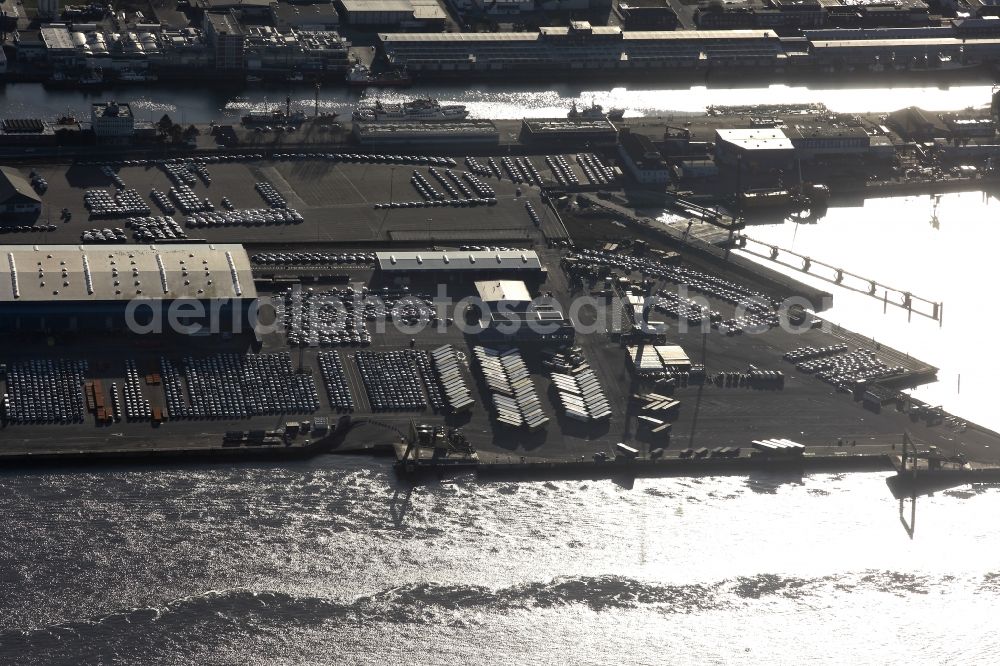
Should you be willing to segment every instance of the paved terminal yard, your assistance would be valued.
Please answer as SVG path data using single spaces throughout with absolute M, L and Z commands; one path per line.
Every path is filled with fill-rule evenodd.
M 566 233 L 553 212 L 540 200 L 540 189 L 506 179 L 489 178 L 497 200 L 495 205 L 377 208 L 376 204 L 410 204 L 424 200 L 410 181 L 416 170 L 442 195 L 444 187 L 430 174 L 428 165 L 405 163 L 361 163 L 315 158 L 311 159 L 247 160 L 206 164 L 211 184 L 196 176 L 188 186 L 200 200 L 209 200 L 216 212 L 224 213 L 223 197 L 238 211 L 269 208 L 254 184 L 270 183 L 284 199 L 288 207 L 303 215 L 303 223 L 184 228 L 190 238 L 252 244 L 313 243 L 444 242 L 470 239 L 530 243 L 540 238 L 564 239 Z M 107 217 L 88 215 L 83 194 L 89 190 L 119 191 L 113 177 L 93 163 L 30 168 L 49 183 L 41 198 L 44 205 L 37 225 L 55 225 L 55 230 L 6 234 L 5 242 L 44 243 L 79 243 L 86 230 L 122 228 L 130 236 L 130 229 L 123 226 L 129 216 Z M 153 189 L 166 194 L 174 185 L 163 166 L 152 163 L 143 166 L 117 165 L 113 171 L 126 189 L 133 189 L 149 204 L 151 217 L 165 215 L 150 196 Z M 542 158 L 533 159 L 543 180 L 554 179 Z M 525 208 L 530 203 L 541 219 L 537 228 L 532 224 Z M 583 172 L 572 160 L 568 162 L 580 180 L 587 182 Z M 172 216 L 182 226 L 188 216 L 178 209 Z M 460 158 L 452 173 L 468 172 Z M 68 221 L 63 218 L 63 208 L 72 214 Z M 436 166 L 442 175 L 448 167 Z
M 536 186 L 483 176 L 496 195 L 497 204 L 468 207 L 374 208 L 375 203 L 422 200 L 410 179 L 416 168 L 436 190 L 444 190 L 425 165 L 348 163 L 314 159 L 209 163 L 210 186 L 200 177 L 191 188 L 217 205 L 226 196 L 237 210 L 267 207 L 254 183 L 269 182 L 305 220 L 300 224 L 186 229 L 193 238 L 251 244 L 251 255 L 324 251 L 333 254 L 361 246 L 371 250 L 402 244 L 455 251 L 482 229 L 507 230 L 485 245 L 529 246 L 538 252 L 545 271 L 535 276 L 508 276 L 526 281 L 532 296 L 548 294 L 582 326 L 574 342 L 611 407 L 611 416 L 587 423 L 565 416 L 546 353 L 559 345 L 535 341 L 504 344 L 468 335 L 446 317 L 418 333 L 368 319 L 339 340 L 295 339 L 295 331 L 281 325 L 257 338 L 249 334 L 197 336 L 116 336 L 51 331 L 48 336 L 12 334 L 0 355 L 3 394 L 13 398 L 13 370 L 39 360 L 87 360 L 86 381 L 97 381 L 109 406 L 113 382 L 122 402 L 129 384 L 132 396 L 163 419 L 123 417 L 98 426 L 92 411 L 80 422 L 53 422 L 44 415 L 20 423 L 8 417 L 0 430 L 0 454 L 217 447 L 229 431 L 284 432 L 286 422 L 327 420 L 331 429 L 346 412 L 359 425 L 339 444 L 344 450 L 396 443 L 413 422 L 458 427 L 484 463 L 517 460 L 588 460 L 624 441 L 645 456 L 660 448 L 668 458 L 701 447 L 740 447 L 746 455 L 753 440 L 784 438 L 812 447 L 831 447 L 843 451 L 885 452 L 899 447 L 904 431 L 920 444 L 985 462 L 995 457 L 997 435 L 971 425 L 920 416 L 911 408 L 887 399 L 879 410 L 781 358 L 793 349 L 847 344 L 847 354 L 871 345 L 851 334 L 821 327 L 792 332 L 775 327 L 737 334 L 723 326 L 681 331 L 676 318 L 657 314 L 668 326 L 663 342 L 680 346 L 694 364 L 704 366 L 705 381 L 679 377 L 676 385 L 637 378 L 617 331 L 584 332 L 591 315 L 574 313 L 574 299 L 587 295 L 615 310 L 622 302 L 605 288 L 604 277 L 581 277 L 567 268 L 568 249 L 545 243 L 566 233 Z M 476 293 L 475 276 L 450 273 L 442 276 L 382 274 L 368 259 L 256 268 L 259 295 L 277 306 L 282 325 L 289 277 L 303 276 L 301 289 L 320 291 L 352 289 L 404 301 L 401 284 L 413 295 L 433 295 L 442 282 L 455 299 Z M 85 229 L 120 226 L 114 220 L 88 220 L 82 205 L 85 188 L 115 188 L 101 168 L 79 166 L 36 168 L 49 182 L 41 224 L 51 217 L 56 232 L 6 234 L 5 243 L 79 243 Z M 473 361 L 477 344 L 500 351 L 517 347 L 546 423 L 536 430 L 499 425 L 488 385 Z M 403 351 L 414 372 L 399 388 L 427 405 L 422 409 L 374 410 L 357 355 Z M 456 350 L 460 376 L 471 391 L 472 409 L 453 414 L 432 408 L 436 378 L 416 357 L 449 344 Z M 680 247 L 682 266 L 699 270 L 700 281 L 716 275 L 736 287 L 783 298 L 764 280 L 732 276 L 724 265 L 690 257 Z M 127 188 L 134 188 L 154 207 L 149 190 L 167 191 L 172 183 L 161 166 L 123 166 L 116 172 Z M 626 279 L 671 303 L 681 287 L 672 279 L 614 266 L 607 277 Z M 925 380 L 934 370 L 889 350 L 871 347 L 871 355 L 902 371 L 901 384 L 912 374 Z M 267 359 L 268 381 L 235 380 L 227 362 L 243 368 L 247 355 Z M 755 371 L 781 371 L 784 386 L 751 387 L 737 377 Z M 698 292 L 723 323 L 739 316 L 733 303 L 710 293 Z M 653 417 L 671 425 L 651 433 L 650 393 L 678 403 Z M 332 353 L 342 369 L 343 389 L 333 389 L 329 376 Z M 291 394 L 301 397 L 300 408 L 273 407 Z M 641 250 L 624 245 L 610 255 L 625 257 Z M 74 212 L 70 222 L 55 221 L 63 206 Z M 533 161 L 544 179 L 553 177 L 539 157 Z M 529 202 L 542 219 L 536 226 L 525 209 Z M 312 431 L 287 441 L 300 443 L 321 434 Z M 352 410 L 343 409 L 343 392 L 350 396 Z M 596 268 L 600 262 L 588 258 L 582 264 Z M 466 170 L 461 157 L 454 171 Z
M 264 335 L 259 346 L 247 335 L 221 340 L 215 338 L 110 340 L 99 337 L 56 336 L 53 340 L 20 340 L 3 355 L 8 369 L 25 359 L 87 359 L 90 379 L 101 379 L 107 398 L 112 382 L 123 392 L 126 360 L 133 360 L 141 378 L 141 394 L 153 408 L 168 410 L 165 422 L 154 425 L 148 419 L 97 425 L 91 413 L 82 424 L 5 424 L 0 434 L 3 453 L 218 446 L 225 431 L 283 430 L 287 421 L 312 421 L 325 416 L 333 426 L 344 411 L 334 409 L 318 363 L 319 353 L 337 353 L 355 406 L 351 417 L 366 424 L 352 430 L 341 446 L 359 449 L 396 442 L 412 422 L 458 426 L 484 462 L 529 459 L 567 460 L 590 459 L 598 452 L 613 453 L 615 442 L 626 442 L 644 454 L 665 447 L 667 458 L 690 448 L 729 446 L 747 450 L 754 439 L 787 438 L 811 447 L 837 447 L 844 451 L 889 451 L 900 444 L 902 431 L 909 431 L 915 441 L 985 461 L 997 436 L 971 428 L 961 431 L 945 423 L 931 426 L 887 405 L 878 414 L 810 374 L 799 373 L 781 355 L 801 346 L 824 347 L 842 340 L 836 333 L 815 329 L 797 335 L 775 328 L 760 334 L 726 335 L 718 330 L 669 333 L 668 339 L 681 345 L 712 376 L 719 372 L 746 372 L 749 366 L 784 372 L 785 387 L 765 389 L 691 382 L 668 393 L 680 406 L 665 419 L 672 423 L 671 436 L 651 435 L 641 422 L 641 406 L 631 395 L 655 391 L 634 378 L 621 345 L 604 333 L 578 336 L 577 342 L 612 407 L 610 419 L 586 424 L 559 415 L 557 398 L 538 345 L 519 345 L 548 424 L 535 432 L 496 424 L 488 393 L 471 362 L 476 338 L 467 338 L 455 325 L 419 333 L 396 331 L 391 323 L 382 334 L 373 330 L 369 347 L 288 347 L 284 330 Z M 147 375 L 162 374 L 162 357 L 181 367 L 185 358 L 219 358 L 220 354 L 287 355 L 294 369 L 302 368 L 315 382 L 319 409 L 239 418 L 215 417 L 187 418 L 170 416 L 162 377 L 155 385 L 146 382 Z M 462 414 L 448 415 L 429 409 L 374 412 L 356 361 L 359 352 L 387 352 L 413 349 L 430 351 L 450 343 L 459 353 L 460 366 L 476 405 Z M 571 298 L 564 276 L 556 264 L 543 288 L 561 300 Z M 194 405 L 188 379 L 181 379 L 186 404 Z M 711 306 L 727 314 L 727 304 L 710 299 Z M 423 381 L 435 379 L 420 372 Z M 219 386 L 222 393 L 233 387 Z

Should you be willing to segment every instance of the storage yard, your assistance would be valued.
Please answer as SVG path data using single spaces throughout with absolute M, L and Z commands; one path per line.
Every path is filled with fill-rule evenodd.
M 32 245 L 5 250 L 10 280 L 0 307 L 20 312 L 43 300 L 48 319 L 17 322 L 1 359 L 4 402 L 0 454 L 9 456 L 146 450 L 293 448 L 329 437 L 340 451 L 371 450 L 400 444 L 414 425 L 444 426 L 484 464 L 526 461 L 590 461 L 614 458 L 727 458 L 887 453 L 909 432 L 913 440 L 946 453 L 987 460 L 997 436 L 904 397 L 898 389 L 934 379 L 934 368 L 806 316 L 793 328 L 779 305 L 790 293 L 764 269 L 752 275 L 680 246 L 623 243 L 616 248 L 568 246 L 571 235 L 535 183 L 555 183 L 555 172 L 587 181 L 614 175 L 599 159 L 539 155 L 519 159 L 318 156 L 180 164 L 123 164 L 108 171 L 92 165 L 36 168 L 48 182 L 44 217 L 66 209 L 52 232 L 7 232 L 7 242 L 62 244 L 62 249 L 37 249 L 66 264 L 43 268 L 19 259 Z M 169 305 L 175 284 L 187 298 L 208 303 L 254 294 L 261 299 L 260 331 L 234 330 L 148 335 L 124 332 L 119 323 L 89 318 L 85 299 L 45 296 L 33 286 L 49 274 L 75 284 L 82 266 L 131 253 L 142 256 L 121 271 L 153 286 L 145 296 Z M 99 225 L 84 210 L 85 190 L 117 188 L 140 192 L 141 202 L 172 220 L 154 240 L 135 232 L 149 227 L 129 209 L 110 222 L 128 237 L 96 243 L 82 236 Z M 188 283 L 188 267 L 168 265 L 171 255 L 197 250 L 217 253 L 208 265 L 226 293 L 206 295 Z M 245 211 L 239 219 L 165 211 L 154 190 L 181 208 L 207 202 L 219 212 Z M 290 211 L 302 217 L 278 221 L 250 211 Z M 471 301 L 468 307 L 452 308 L 436 301 L 443 286 L 450 303 Z M 611 325 L 591 327 L 599 317 Z

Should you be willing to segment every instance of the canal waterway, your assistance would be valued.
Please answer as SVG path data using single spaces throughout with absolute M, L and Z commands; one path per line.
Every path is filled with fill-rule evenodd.
M 691 87 L 639 86 L 594 88 L 572 85 L 423 85 L 410 88 L 357 91 L 338 86 L 320 89 L 320 110 L 348 116 L 361 97 L 391 101 L 421 96 L 438 98 L 442 103 L 465 104 L 475 118 L 510 119 L 525 117 L 559 117 L 565 115 L 574 100 L 581 104 L 598 103 L 606 108 L 625 108 L 627 116 L 669 115 L 673 113 L 701 113 L 710 105 L 795 104 L 822 103 L 839 112 L 870 112 L 889 111 L 913 105 L 932 110 L 949 110 L 989 104 L 992 85 L 986 82 L 945 87 L 909 84 L 886 87 L 836 87 L 785 85 L 734 87 L 697 86 Z M 8 117 L 57 117 L 66 114 L 89 120 L 89 105 L 94 101 L 112 99 L 131 102 L 140 120 L 156 121 L 164 112 L 183 123 L 207 123 L 211 121 L 238 121 L 239 116 L 249 110 L 263 110 L 283 105 L 289 96 L 295 108 L 314 110 L 315 89 L 300 84 L 283 88 L 187 88 L 168 86 L 129 86 L 92 91 L 50 90 L 40 84 L 18 83 L 0 87 L 0 106 Z

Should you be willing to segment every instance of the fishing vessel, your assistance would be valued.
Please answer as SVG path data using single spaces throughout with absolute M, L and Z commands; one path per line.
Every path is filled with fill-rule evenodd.
M 443 105 L 437 100 L 430 98 L 420 98 L 400 103 L 386 103 L 376 100 L 373 106 L 360 106 L 354 111 L 353 119 L 357 121 L 377 122 L 396 121 L 422 121 L 461 120 L 467 118 L 469 113 L 464 105 Z
M 361 63 L 356 63 L 348 72 L 346 76 L 346 82 L 352 86 L 377 86 L 381 87 L 398 86 L 409 86 L 412 82 L 411 77 L 403 71 L 396 70 L 392 70 L 376 74 L 372 72 L 370 68 Z

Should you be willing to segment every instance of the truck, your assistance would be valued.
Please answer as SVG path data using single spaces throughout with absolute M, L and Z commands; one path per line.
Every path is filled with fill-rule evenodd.
M 615 453 L 618 458 L 629 459 L 636 459 L 639 455 L 639 450 L 621 442 L 615 444 Z

